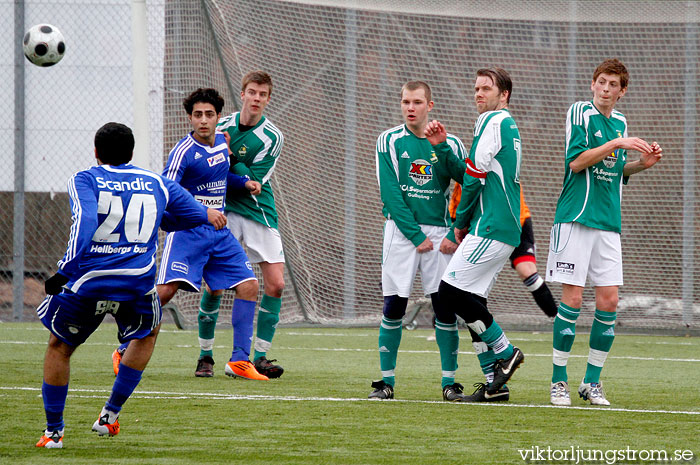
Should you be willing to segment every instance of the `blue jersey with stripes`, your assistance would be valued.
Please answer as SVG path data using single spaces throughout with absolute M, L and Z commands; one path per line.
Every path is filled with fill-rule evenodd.
M 180 140 L 170 152 L 166 165 L 163 171 L 163 176 L 178 183 L 191 193 L 196 200 L 207 207 L 216 209 L 223 212 L 228 181 L 232 183 L 231 188 L 241 188 L 249 178 L 229 173 L 230 162 L 227 142 L 222 132 L 216 132 L 213 146 L 202 144 L 195 139 L 191 133 Z
M 158 231 L 163 215 L 166 211 L 175 218 L 197 225 L 207 223 L 207 210 L 176 183 L 149 171 L 128 164 L 116 165 L 100 165 L 77 173 L 69 180 L 68 189 L 72 213 L 72 223 L 66 255 L 58 263 L 58 272 L 70 279 L 66 286 L 74 293 L 86 297 L 117 301 L 131 300 L 144 295 L 154 289 L 156 272 L 155 255 L 157 247 Z

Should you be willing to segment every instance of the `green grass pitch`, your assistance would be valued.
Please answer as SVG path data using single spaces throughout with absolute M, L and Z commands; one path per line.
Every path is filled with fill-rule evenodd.
M 551 333 L 507 332 L 512 341 L 523 350 L 527 358 L 510 383 L 511 401 L 503 404 L 454 404 L 441 401 L 439 353 L 435 342 L 426 340 L 430 330 L 404 331 L 397 366 L 396 401 L 367 401 L 371 380 L 379 378 L 376 329 L 279 328 L 269 357 L 278 359 L 286 371 L 280 379 L 264 382 L 227 378 L 222 372 L 231 350 L 232 330 L 217 330 L 214 378 L 202 379 L 193 377 L 198 352 L 197 333 L 165 326 L 143 380 L 120 414 L 121 433 L 113 438 L 99 438 L 90 429 L 110 391 L 113 379 L 110 355 L 116 344 L 116 325 L 106 323 L 73 355 L 71 380 L 65 413 L 66 429 L 63 450 L 46 450 L 33 447 L 45 425 L 41 393 L 42 366 L 48 331 L 38 323 L 0 323 L 0 463 L 26 464 L 195 464 L 199 463 L 254 464 L 485 464 L 576 463 L 551 453 L 564 450 L 634 451 L 665 451 L 672 460 L 679 450 L 694 457 L 688 461 L 601 461 L 588 463 L 695 463 L 700 452 L 700 339 L 618 335 L 602 375 L 611 408 L 590 407 L 574 394 L 585 369 L 588 335 L 578 335 L 568 367 L 572 391 L 572 408 L 549 407 L 548 389 L 551 372 Z M 466 330 L 461 333 L 460 367 L 457 378 L 471 394 L 471 384 L 482 379 Z M 549 459 L 524 461 L 521 451 L 550 448 Z

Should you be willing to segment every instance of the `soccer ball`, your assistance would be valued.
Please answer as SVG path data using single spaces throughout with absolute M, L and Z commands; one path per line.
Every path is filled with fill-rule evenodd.
M 31 27 L 26 33 L 23 40 L 23 48 L 26 58 L 35 65 L 43 67 L 53 66 L 61 60 L 65 53 L 65 44 L 63 35 L 56 27 L 48 24 L 40 24 Z

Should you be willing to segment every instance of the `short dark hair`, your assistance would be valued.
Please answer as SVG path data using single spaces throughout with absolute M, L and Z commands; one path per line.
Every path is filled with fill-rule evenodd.
M 594 83 L 601 74 L 620 75 L 620 85 L 622 89 L 627 88 L 629 81 L 629 74 L 627 69 L 621 61 L 615 58 L 611 59 L 607 59 L 600 64 L 595 70 L 593 76 L 593 81 Z
M 431 92 L 431 88 L 426 82 L 422 81 L 409 81 L 402 86 L 401 91 L 401 98 L 403 98 L 403 92 L 406 90 L 412 91 L 423 88 L 427 102 L 430 102 L 432 97 Z
M 97 152 L 97 156 L 102 163 L 117 166 L 128 162 L 132 160 L 135 142 L 132 130 L 127 126 L 123 124 L 114 122 L 110 122 L 105 124 L 97 130 L 94 140 L 94 144 Z
M 271 96 L 273 86 L 271 76 L 267 72 L 260 70 L 256 70 L 250 72 L 245 75 L 242 79 L 241 91 L 245 91 L 246 88 L 249 83 L 253 82 L 259 85 L 263 85 L 267 84 L 269 87 L 269 95 Z
M 500 93 L 506 91 L 508 92 L 506 104 L 507 102 L 508 104 L 512 93 L 512 81 L 508 73 L 504 69 L 497 67 L 493 67 L 489 68 L 484 68 L 477 70 L 476 75 L 477 77 L 482 76 L 490 77 L 496 87 L 499 89 Z
M 221 113 L 225 102 L 223 98 L 218 91 L 212 88 L 198 88 L 183 100 L 183 105 L 188 115 L 192 115 L 194 105 L 197 103 L 209 103 L 213 105 L 217 114 Z

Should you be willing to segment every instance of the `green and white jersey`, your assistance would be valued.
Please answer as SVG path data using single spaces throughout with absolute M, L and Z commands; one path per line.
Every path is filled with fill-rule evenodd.
M 517 247 L 520 242 L 521 227 L 520 218 L 520 188 L 521 140 L 517 125 L 507 109 L 481 113 L 475 124 L 473 140 L 462 185 L 462 196 L 457 211 L 455 226 L 461 229 L 469 225 L 469 233 L 475 236 L 499 241 Z M 445 150 L 440 145 L 436 147 L 436 152 Z
M 451 178 L 461 182 L 465 169 L 465 149 L 460 139 L 450 134 L 445 145 L 450 157 L 449 162 L 439 162 L 431 145 L 426 138 L 418 138 L 404 124 L 385 131 L 378 137 L 376 149 L 376 170 L 385 217 L 394 221 L 402 234 L 417 247 L 427 238 L 421 230 L 420 225 L 429 225 L 451 227 L 451 221 L 448 209 L 448 192 Z
M 592 228 L 617 232 L 621 232 L 621 200 L 624 168 L 626 161 L 626 150 L 618 149 L 596 164 L 575 174 L 568 165 L 584 151 L 598 147 L 615 138 L 627 137 L 627 119 L 619 112 L 614 110 L 609 118 L 600 113 L 591 101 L 580 101 L 572 105 L 568 111 L 566 123 L 566 146 L 565 175 L 562 189 L 557 204 L 554 222 L 559 223 L 577 222 Z
M 278 219 L 273 192 L 269 181 L 282 150 L 284 139 L 282 132 L 264 116 L 252 129 L 242 132 L 238 128 L 240 117 L 240 111 L 220 119 L 217 125 L 217 129 L 230 135 L 231 163 L 231 172 L 247 176 L 252 180 L 260 182 L 263 188 L 259 195 L 243 194 L 229 189 L 227 193 L 225 210 L 235 212 L 247 218 L 273 228 L 278 229 Z

